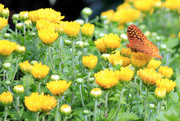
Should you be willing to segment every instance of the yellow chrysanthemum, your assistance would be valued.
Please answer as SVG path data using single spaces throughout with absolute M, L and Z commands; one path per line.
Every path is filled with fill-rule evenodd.
M 113 50 L 122 46 L 120 45 L 121 39 L 117 36 L 119 35 L 114 35 L 112 32 L 111 34 L 107 34 L 109 35 L 105 34 L 104 40 L 103 38 L 104 44 L 106 47 L 108 49 L 109 49 Z
M 163 5 L 165 7 L 170 8 L 168 9 L 173 10 L 180 9 L 180 1 L 178 0 L 166 0 Z
M 119 81 L 123 83 L 129 83 L 131 81 L 134 74 L 134 70 L 133 72 L 130 68 L 127 67 L 123 68 L 125 67 L 121 67 L 120 72 L 119 70 L 115 71 L 116 75 L 117 76 Z
M 149 56 L 140 52 L 134 53 L 136 52 L 133 52 L 131 58 L 131 63 L 134 67 L 139 68 L 143 67 L 153 58 Z
M 8 40 L 0 40 L 0 55 L 7 56 L 9 56 L 16 48 L 16 43 L 12 42 L 11 42 Z
M 20 69 L 25 72 L 30 72 L 31 68 L 32 68 L 31 64 L 26 60 L 26 61 L 22 63 L 21 61 L 20 65 Z
M 36 23 L 36 28 L 39 30 L 44 29 L 55 30 L 55 24 L 53 23 L 47 22 L 49 21 L 42 19 L 44 20 L 37 20 Z
M 95 26 L 94 25 L 89 23 L 85 23 L 82 27 L 81 29 L 81 33 L 86 36 L 91 37 L 94 31 Z
M 161 61 L 159 60 L 151 59 L 153 60 L 150 60 L 147 66 L 147 68 L 151 68 L 156 69 L 161 65 Z
M 79 34 L 80 28 L 80 24 L 74 21 L 72 22 L 65 22 L 63 28 L 63 29 L 67 36 L 71 37 L 75 37 Z
M 154 93 L 156 97 L 160 99 L 164 99 L 166 95 L 166 89 L 164 88 L 156 88 Z
M 70 114 L 72 110 L 70 106 L 66 104 L 62 105 L 60 108 L 60 112 L 64 115 L 69 115 Z
M 126 2 L 132 3 L 134 0 L 123 0 Z
M 12 92 L 11 94 L 8 90 L 7 92 L 2 92 L 4 93 L 0 94 L 0 102 L 4 105 L 10 105 L 11 104 L 13 100 L 13 97 Z
M 40 29 L 42 30 L 38 30 L 38 34 L 40 38 L 43 42 L 43 43 L 48 44 L 52 44 L 58 37 L 58 33 L 53 30 L 45 29 Z
M 0 32 L 7 24 L 8 26 L 8 20 L 4 18 L 0 17 L 0 24 L 1 22 L 0 27 Z
M 113 70 L 105 69 L 106 70 L 102 70 L 99 72 L 94 74 L 95 80 L 96 80 L 95 83 L 97 84 L 101 87 L 105 89 L 107 89 L 111 88 L 117 84 L 118 82 L 118 77 L 117 79 L 116 74 L 117 73 L 113 72 Z
M 124 49 L 126 48 L 122 48 L 120 52 L 120 54 L 124 56 L 129 57 L 131 56 L 131 49 L 130 48 Z
M 57 104 L 57 102 L 56 98 L 55 98 L 52 96 L 48 95 L 44 95 L 42 98 L 43 101 L 41 109 L 43 112 L 48 112 L 54 108 Z
M 0 12 L 2 12 L 4 8 L 4 5 L 0 3 Z
M 60 81 L 55 80 L 57 81 L 52 81 L 48 83 L 46 83 L 46 86 L 54 96 L 60 96 L 68 89 L 71 84 L 71 82 L 66 83 L 68 82 L 65 80 L 58 80 Z
M 82 60 L 84 67 L 86 67 L 90 69 L 94 69 L 96 67 L 98 60 L 98 58 L 97 57 L 93 55 L 88 55 L 90 56 L 84 56 L 83 55 Z
M 120 5 L 115 9 L 118 11 L 125 9 L 131 8 L 131 6 L 128 2 L 124 2 L 124 3 Z
M 144 12 L 149 11 L 150 11 L 150 10 L 153 6 L 153 1 L 151 0 L 135 0 L 133 3 L 133 4 L 135 8 L 140 10 Z
M 60 34 L 64 34 L 64 32 L 63 27 L 64 23 L 65 22 L 61 21 L 57 24 L 55 24 L 55 31 L 56 31 Z
M 30 11 L 28 14 L 28 15 L 32 22 L 37 22 L 35 21 L 44 19 L 48 21 L 48 22 L 55 23 L 59 23 L 60 20 L 64 19 L 64 16 L 61 16 L 61 13 L 54 10 L 55 9 L 50 8 L 46 8 L 44 9 L 42 8 L 34 11 Z
M 173 90 L 176 85 L 176 82 L 173 81 L 166 78 L 164 79 L 160 79 L 156 81 L 156 84 L 158 88 L 165 88 L 167 93 L 168 93 Z
M 112 18 L 114 14 L 114 10 L 111 9 L 111 10 L 106 11 L 101 13 L 101 16 L 105 16 L 110 20 L 112 20 Z
M 139 74 L 139 76 L 142 80 L 144 84 L 148 87 L 153 85 L 156 84 L 156 80 L 162 79 L 161 78 L 161 74 L 157 73 L 154 69 L 142 69 L 144 70 L 140 69 L 137 74 L 138 76 Z
M 45 78 L 48 74 L 50 69 L 48 66 L 44 65 L 42 65 L 41 61 L 40 63 L 36 63 L 36 61 L 32 67 L 31 71 L 31 75 L 32 74 L 34 78 L 39 79 Z
M 103 40 L 105 38 L 99 38 L 101 39 L 96 39 L 98 40 L 94 42 L 95 44 L 97 49 L 102 53 L 108 52 L 107 51 L 107 50 Z
M 172 76 L 173 72 L 173 69 L 166 66 L 160 66 L 158 72 L 162 74 L 163 76 L 168 78 Z

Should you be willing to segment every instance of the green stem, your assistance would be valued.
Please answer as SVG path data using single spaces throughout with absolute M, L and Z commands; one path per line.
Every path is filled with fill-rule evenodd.
M 39 112 L 36 112 L 36 121 L 39 121 Z
M 13 81 L 16 75 L 16 73 L 18 68 L 19 56 L 17 56 L 15 69 L 13 79 Z
M 40 93 L 41 81 L 38 83 L 38 92 Z
M 87 85 L 88 95 L 88 101 L 89 103 L 90 95 L 90 89 L 91 85 L 90 87 L 90 81 L 89 83 L 90 79 L 91 70 L 88 70 Z
M 60 53 L 59 53 L 61 60 L 60 65 L 59 63 L 60 67 L 59 65 L 59 70 L 62 71 L 63 74 L 63 70 L 62 65 L 64 64 L 63 60 L 62 47 L 62 36 L 60 36 L 59 41 L 59 49 Z
M 61 121 L 61 117 L 59 113 L 59 107 L 60 103 L 59 105 L 60 101 L 60 97 L 58 97 L 57 106 L 56 110 L 55 121 Z
M 107 114 L 108 104 L 108 91 L 106 91 L 105 98 L 105 116 L 103 117 L 107 118 Z
M 118 106 L 116 113 L 115 121 L 117 121 L 117 119 L 120 107 L 121 103 L 122 96 L 124 91 L 124 84 L 123 84 L 120 94 Z
M 45 116 L 46 115 L 42 116 L 42 121 L 45 121 Z
M 65 116 L 64 119 L 64 121 L 67 121 L 67 116 Z
M 19 108 L 19 94 L 17 97 L 16 103 L 17 111 L 19 119 L 20 119 Z
M 132 112 L 133 103 L 134 99 L 133 100 L 135 93 L 135 86 L 133 89 L 132 98 L 130 104 L 130 112 Z M 134 84 L 136 85 L 137 80 L 137 76 L 135 76 Z M 140 81 L 141 81 L 141 80 L 140 79 Z
M 4 117 L 4 121 L 7 121 L 8 110 L 9 110 L 7 105 L 6 107 L 5 105 Z
M 94 121 L 96 121 L 97 108 L 97 98 L 95 101 L 94 114 Z
M 31 95 L 30 94 L 29 89 L 29 84 L 28 75 L 26 73 L 26 84 L 27 92 L 27 96 Z
M 159 113 L 161 110 L 162 100 L 158 100 L 158 101 L 157 113 Z
M 81 99 L 82 106 L 84 107 L 84 103 L 82 93 L 82 86 L 83 85 L 79 84 L 79 88 Z
M 24 39 L 22 44 L 24 47 L 26 40 L 26 34 L 25 36 L 26 31 L 25 26 L 25 22 L 23 22 L 23 30 L 24 34 L 23 32 L 24 36 Z
M 87 119 L 87 115 L 85 115 L 85 121 L 89 121 Z
M 149 89 L 150 88 L 146 87 L 146 96 L 144 106 L 144 121 L 146 121 L 147 117 L 147 113 L 148 101 Z
M 85 19 L 85 23 L 88 23 L 89 21 L 89 17 L 86 17 Z
M 49 53 L 51 62 L 51 69 L 54 71 L 55 70 L 53 64 L 52 52 L 51 51 L 51 46 L 49 46 L 48 49 L 49 49 Z

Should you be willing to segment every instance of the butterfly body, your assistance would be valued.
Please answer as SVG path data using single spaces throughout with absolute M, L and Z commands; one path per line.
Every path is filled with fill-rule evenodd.
M 159 49 L 150 41 L 148 39 L 136 25 L 130 25 L 127 30 L 127 33 L 128 39 L 130 43 L 126 45 L 127 47 L 136 52 L 141 52 L 150 56 L 155 57 L 161 59 L 163 58 L 159 55 Z

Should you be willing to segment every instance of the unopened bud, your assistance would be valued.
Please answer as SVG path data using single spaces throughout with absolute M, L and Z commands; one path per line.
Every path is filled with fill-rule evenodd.
M 9 33 L 5 33 L 4 36 L 5 39 L 9 39 L 10 38 L 10 34 Z
M 16 21 L 20 20 L 19 19 L 19 14 L 13 14 L 12 19 Z
M 83 83 L 83 79 L 81 78 L 77 78 L 76 82 L 79 84 L 82 84 Z
M 77 48 L 83 48 L 84 46 L 84 45 L 83 41 L 77 41 L 75 44 Z
M 19 30 L 23 30 L 23 23 L 18 23 L 14 26 Z
M 51 80 L 55 81 L 53 80 L 59 80 L 60 79 L 59 75 L 51 75 L 50 79 L 51 77 Z
M 9 69 L 11 67 L 11 63 L 4 63 L 3 66 L 5 69 Z
M 86 17 L 85 18 L 91 15 L 93 11 L 92 10 L 91 8 L 87 7 L 85 7 L 81 12 L 82 15 Z
M 96 99 L 100 97 L 101 97 L 102 93 L 101 89 L 99 88 L 95 88 L 91 90 L 90 95 Z
M 4 10 L 3 8 L 2 15 L 4 17 L 9 17 L 9 10 L 10 9 L 6 8 Z
M 64 115 L 69 115 L 70 114 L 72 110 L 70 106 L 66 104 L 62 105 L 60 108 L 60 112 Z
M 76 19 L 78 20 L 74 20 L 82 26 L 84 25 L 84 20 L 80 19 Z
M 13 88 L 13 92 L 17 94 L 21 94 L 24 93 L 24 87 L 22 85 L 18 85 Z
M 88 42 L 84 42 L 84 47 L 89 47 L 89 43 Z
M 71 45 L 73 43 L 69 40 L 64 40 L 64 44 L 67 45 Z

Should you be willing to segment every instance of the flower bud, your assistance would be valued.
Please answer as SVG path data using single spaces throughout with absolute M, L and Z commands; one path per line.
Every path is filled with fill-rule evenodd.
M 4 10 L 3 8 L 2 15 L 4 17 L 9 17 L 9 10 L 10 9 L 6 8 Z
M 32 29 L 32 21 L 29 19 L 25 21 L 26 28 L 28 29 Z
M 90 78 L 89 77 L 89 82 L 92 83 L 96 80 L 95 79 L 94 77 Z
M 13 92 L 17 94 L 21 94 L 24 93 L 24 87 L 21 85 L 17 85 L 13 88 Z
M 64 115 L 69 115 L 70 114 L 72 110 L 70 106 L 66 104 L 62 105 L 60 108 L 60 112 Z
M 156 2 L 155 1 L 154 7 L 157 8 L 161 8 L 162 6 L 162 2 L 160 1 Z
M 85 18 L 91 15 L 93 11 L 92 10 L 91 8 L 87 7 L 85 7 L 81 12 L 81 13 Z
M 3 66 L 6 70 L 7 69 L 11 67 L 11 63 L 4 63 Z
M 89 43 L 88 42 L 84 42 L 84 47 L 89 47 Z
M 84 25 L 84 20 L 80 19 L 76 19 L 78 20 L 74 20 L 82 26 Z
M 23 30 L 23 23 L 18 23 L 14 26 L 19 30 Z
M 156 36 L 159 35 L 155 32 L 152 32 L 151 34 L 152 36 Z
M 13 14 L 12 19 L 16 21 L 20 20 L 19 19 L 19 14 Z
M 77 48 L 83 48 L 84 46 L 84 45 L 83 41 L 77 41 L 75 44 Z
M 7 80 L 6 82 L 5 80 L 5 85 L 9 85 L 7 86 L 11 85 L 11 81 Z
M 16 48 L 16 52 L 20 53 L 24 53 L 26 50 L 27 49 L 23 46 L 19 46 Z
M 86 115 L 87 115 L 91 112 L 89 110 L 85 109 L 84 111 L 83 109 L 83 114 Z
M 73 43 L 69 40 L 64 40 L 64 44 L 67 45 L 71 45 Z
M 157 98 L 160 99 L 164 99 L 166 95 L 166 89 L 164 88 L 156 88 L 154 93 Z
M 154 109 L 155 107 L 155 105 L 151 103 L 150 105 L 149 103 L 149 107 L 150 109 Z
M 101 56 L 103 60 L 108 61 L 108 59 L 110 55 L 111 54 L 102 54 L 102 56 Z
M 34 37 L 36 36 L 36 32 L 30 32 L 30 34 L 33 38 Z
M 23 11 L 19 13 L 19 17 L 20 21 L 23 21 L 28 20 L 28 12 L 27 11 Z
M 31 65 L 34 65 L 34 63 L 38 63 L 38 61 L 34 60 L 32 62 L 31 60 Z
M 123 34 L 120 35 L 120 38 L 123 40 L 128 40 L 127 35 L 123 33 Z
M 51 77 L 51 80 L 56 81 L 54 80 L 59 80 L 60 79 L 59 75 L 51 75 L 50 79 Z
M 168 47 L 164 44 L 162 44 L 160 45 L 161 49 L 166 49 Z
M 5 33 L 4 36 L 5 39 L 9 39 L 10 38 L 10 34 L 9 33 Z
M 103 33 L 99 33 L 99 37 L 104 37 L 106 35 Z
M 93 98 L 97 99 L 97 98 L 101 97 L 102 93 L 101 89 L 99 88 L 95 88 L 91 90 L 90 94 Z
M 150 34 L 150 31 L 147 31 L 143 34 L 147 37 L 150 36 L 151 32 Z
M 82 84 L 83 83 L 83 79 L 81 78 L 77 78 L 76 82 L 79 84 Z

